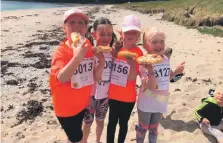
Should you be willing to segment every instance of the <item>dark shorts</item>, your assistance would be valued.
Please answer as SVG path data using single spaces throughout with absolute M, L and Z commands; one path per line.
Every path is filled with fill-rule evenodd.
M 83 136 L 82 129 L 82 123 L 84 116 L 85 110 L 82 111 L 78 114 L 74 116 L 68 117 L 57 117 L 68 138 L 71 142 L 77 142 L 81 141 Z

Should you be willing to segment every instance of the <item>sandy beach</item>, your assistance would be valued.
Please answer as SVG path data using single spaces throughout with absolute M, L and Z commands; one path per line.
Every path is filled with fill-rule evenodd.
M 51 55 L 59 43 L 64 37 L 62 29 L 62 20 L 64 11 L 70 9 L 70 7 L 58 8 L 35 10 L 21 10 L 1 12 L 1 143 L 62 143 L 67 139 L 54 114 L 48 81 Z M 198 126 L 193 112 L 196 106 L 200 103 L 200 99 L 207 96 L 208 90 L 217 86 L 223 86 L 223 38 L 200 34 L 197 30 L 184 27 L 165 21 L 160 21 L 162 14 L 143 14 L 136 12 L 127 10 L 113 9 L 110 5 L 100 6 L 91 6 L 87 5 L 81 7 L 84 11 L 88 11 L 91 21 L 98 17 L 106 17 L 110 19 L 114 25 L 114 29 L 119 29 L 124 16 L 131 14 L 138 16 L 144 29 L 148 27 L 157 27 L 166 33 L 166 45 L 173 48 L 173 55 L 171 61 L 171 65 L 173 68 L 182 61 L 186 61 L 185 74 L 180 81 L 171 84 L 168 112 L 162 120 L 159 129 L 158 143 L 217 143 L 212 137 L 203 135 Z M 135 107 L 129 122 L 129 129 L 125 143 L 135 143 L 135 123 L 137 123 L 137 110 Z M 95 143 L 95 124 L 93 124 L 89 139 L 89 143 Z M 105 143 L 106 135 L 106 127 L 102 136 L 102 142 Z M 108 121 L 106 117 L 105 124 L 105 128 Z M 140 79 L 137 83 L 140 84 Z

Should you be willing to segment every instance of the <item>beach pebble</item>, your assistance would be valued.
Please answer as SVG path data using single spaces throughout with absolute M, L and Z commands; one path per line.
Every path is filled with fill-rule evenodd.
M 4 107 L 2 105 L 1 108 L 1 112 L 4 111 Z
M 194 82 L 198 81 L 197 80 L 197 78 L 195 78 L 191 81 Z
M 173 91 L 181 91 L 181 89 L 177 88 Z
M 202 43 L 202 40 L 197 40 L 197 42 Z
M 5 84 L 10 85 L 18 85 L 20 83 L 16 80 L 9 80 L 5 82 L 7 83 Z
M 58 123 L 57 122 L 56 120 L 49 120 L 51 121 L 47 121 L 48 126 L 49 125 L 53 125 L 54 123 L 54 125 Z

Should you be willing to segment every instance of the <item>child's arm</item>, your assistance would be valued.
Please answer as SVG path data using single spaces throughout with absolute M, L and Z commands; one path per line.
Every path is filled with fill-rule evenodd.
M 173 77 L 177 75 L 178 74 L 183 73 L 184 69 L 184 66 L 185 62 L 183 62 L 179 65 L 178 65 L 174 71 L 171 71 L 170 76 L 170 80 L 174 78 Z
M 208 103 L 204 102 L 203 102 L 196 108 L 195 113 L 196 118 L 199 122 L 200 123 L 201 123 L 205 117 L 203 116 L 201 112 L 204 110 Z
M 154 72 L 153 74 L 149 74 L 147 80 L 145 81 L 145 85 L 146 89 L 153 90 L 157 89 L 157 83 L 156 79 L 154 75 Z
M 170 76 L 170 80 L 174 78 L 176 75 L 175 71 L 173 71 L 171 70 Z
M 99 59 L 99 65 L 95 68 L 94 73 L 94 77 L 95 81 L 100 81 L 102 79 L 102 75 L 104 68 L 105 61 L 104 57 L 102 53 L 99 53 L 99 55 L 98 53 L 96 57 Z
M 137 63 L 135 59 L 131 58 L 126 58 L 126 62 L 130 65 L 129 73 L 128 80 L 135 80 L 138 74 L 137 69 Z
M 74 72 L 78 67 L 80 63 L 86 54 L 88 50 L 88 48 L 86 44 L 87 44 L 86 41 L 82 43 L 79 48 L 75 51 L 74 55 L 70 61 L 69 61 L 67 65 L 66 65 L 61 69 L 57 75 L 57 79 L 62 83 L 66 83 L 67 82 L 71 79 L 72 75 Z
M 113 57 L 116 57 L 118 52 L 119 52 L 122 46 L 123 46 L 122 41 L 118 40 L 116 40 L 112 46 L 112 50 L 111 53 Z
M 144 92 L 146 89 L 152 90 L 155 90 L 157 87 L 157 81 L 154 75 L 154 73 L 152 67 L 153 66 L 145 66 L 147 67 L 140 66 L 139 70 L 140 72 L 140 74 L 139 75 L 142 81 L 142 86 L 144 89 L 143 88 Z

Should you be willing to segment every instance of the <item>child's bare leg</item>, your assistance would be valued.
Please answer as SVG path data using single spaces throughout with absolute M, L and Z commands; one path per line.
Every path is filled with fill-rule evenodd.
M 109 100 L 108 98 L 105 98 L 97 100 L 96 105 L 96 143 L 100 143 L 101 136 L 104 128 L 104 120 L 106 116 L 108 109 L 108 104 Z
M 89 136 L 92 123 L 93 122 L 89 123 L 84 123 L 83 126 L 83 136 L 82 143 L 87 143 L 88 136 Z
M 90 133 L 90 129 L 92 124 L 94 120 L 95 110 L 96 101 L 95 101 L 94 97 L 92 97 L 90 103 L 85 112 L 83 123 L 82 130 L 83 128 L 83 134 L 82 143 L 87 143 L 87 140 Z
M 96 121 L 96 143 L 100 143 L 101 136 L 104 128 L 104 120 L 101 121 L 97 120 Z

